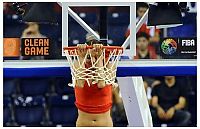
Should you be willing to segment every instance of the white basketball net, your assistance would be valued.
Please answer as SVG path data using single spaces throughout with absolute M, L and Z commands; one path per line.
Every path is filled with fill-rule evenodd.
M 77 49 L 73 49 L 71 50 L 65 49 L 64 51 L 68 61 L 70 65 L 71 72 L 72 78 L 72 84 L 69 84 L 69 85 L 74 87 L 75 85 L 76 80 L 80 80 L 85 79 L 88 84 L 88 86 L 92 86 L 91 85 L 88 80 L 92 80 L 92 84 L 94 84 L 101 80 L 105 81 L 106 85 L 111 84 L 114 86 L 116 86 L 115 80 L 116 76 L 117 67 L 120 56 L 124 50 L 115 48 L 109 51 L 106 51 L 106 48 L 103 48 L 103 50 L 100 56 L 96 59 L 93 58 L 91 54 L 91 49 L 87 49 L 87 51 L 84 58 L 82 62 L 81 63 L 80 58 L 77 51 L 78 51 Z M 91 67 L 87 68 L 85 66 L 86 60 L 88 57 L 89 56 L 91 64 Z M 101 59 L 103 59 L 103 67 L 97 67 L 97 62 Z M 79 67 L 77 69 L 75 66 L 75 62 L 78 62 Z M 107 58 L 106 55 L 109 55 Z M 108 66 L 109 64 L 109 68 Z

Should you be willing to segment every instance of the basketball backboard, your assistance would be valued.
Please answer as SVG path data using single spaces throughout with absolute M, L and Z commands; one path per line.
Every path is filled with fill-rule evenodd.
M 124 47 L 124 55 L 128 56 L 132 57 L 131 56 L 135 55 L 136 51 L 136 38 L 135 34 L 137 29 L 136 28 L 136 3 L 134 2 L 69 2 L 63 2 L 58 4 L 63 7 L 62 8 L 62 43 L 63 47 L 70 46 L 81 42 L 78 40 L 71 41 L 69 38 L 69 31 L 71 32 L 72 31 L 70 27 L 72 23 L 71 19 L 78 23 L 77 27 L 78 26 L 81 26 L 89 35 L 93 35 L 95 39 L 101 40 L 105 40 L 109 45 L 122 46 Z M 87 21 L 86 14 L 82 13 L 77 14 L 72 8 L 85 8 L 83 7 L 92 8 L 96 8 L 100 10 L 99 12 L 97 11 L 95 15 L 98 17 L 101 17 L 101 15 L 104 15 L 106 19 L 102 19 L 98 18 L 96 19 L 97 25 L 101 29 L 95 29 L 97 30 L 92 29 L 91 25 L 87 24 L 84 20 L 85 18 Z M 125 16 L 121 16 L 120 18 L 120 15 L 124 15 L 117 12 L 111 12 L 113 11 L 108 12 L 108 8 L 112 8 L 114 6 L 116 9 L 117 7 L 124 8 L 128 8 L 129 12 L 128 13 L 126 12 Z M 120 31 L 118 26 L 118 33 L 112 29 L 117 26 L 113 26 L 115 20 L 122 21 L 124 21 L 120 23 L 125 23 L 121 29 Z M 120 41 L 119 40 L 111 39 L 109 34 L 113 35 L 117 35 L 113 33 L 121 34 Z M 131 30 L 130 34 L 124 41 L 122 36 L 126 37 L 125 36 L 126 30 L 128 29 L 128 25 L 131 29 L 129 30 Z M 80 33 L 79 37 L 83 37 L 86 41 L 86 35 L 81 35 L 81 31 L 80 30 L 76 30 L 76 31 L 80 31 L 76 33 Z M 104 9 L 105 14 L 99 13 L 101 12 L 101 8 L 105 8 L 106 7 L 106 13 Z M 105 36 L 101 35 L 102 31 L 105 31 L 102 33 L 106 34 Z M 124 20 L 123 17 L 127 17 Z M 120 43 L 116 43 L 116 41 L 118 42 L 119 41 Z

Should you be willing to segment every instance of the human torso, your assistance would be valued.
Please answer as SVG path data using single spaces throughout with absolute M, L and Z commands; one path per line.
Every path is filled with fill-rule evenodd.
M 93 114 L 84 112 L 80 110 L 78 110 L 78 114 L 79 114 L 76 124 L 77 127 L 89 127 L 91 126 L 96 127 L 100 126 L 107 127 L 105 126 L 110 127 L 112 127 L 113 126 L 112 119 L 110 115 L 110 110 L 104 113 L 98 114 Z

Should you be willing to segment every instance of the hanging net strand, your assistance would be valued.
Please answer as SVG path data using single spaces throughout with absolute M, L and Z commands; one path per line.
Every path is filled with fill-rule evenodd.
M 92 55 L 91 49 L 94 47 L 90 46 L 87 46 L 85 55 L 82 57 L 79 56 L 79 52 L 78 47 L 65 47 L 64 50 L 65 54 L 70 66 L 72 78 L 72 83 L 73 84 L 69 85 L 74 87 L 76 84 L 76 80 L 85 80 L 88 84 L 88 86 L 91 86 L 90 81 L 91 80 L 92 80 L 92 84 L 98 83 L 98 81 L 105 81 L 105 83 L 106 85 L 111 84 L 114 86 L 116 86 L 115 82 L 117 67 L 120 57 L 120 56 L 123 52 L 123 48 L 118 46 L 104 46 L 102 47 L 102 51 L 99 55 L 98 57 L 94 58 Z M 97 66 L 98 62 L 102 60 L 103 62 L 103 66 Z M 85 68 L 86 62 L 87 60 L 87 63 L 91 64 L 91 66 L 87 68 L 86 66 Z M 88 63 L 88 58 L 90 59 Z

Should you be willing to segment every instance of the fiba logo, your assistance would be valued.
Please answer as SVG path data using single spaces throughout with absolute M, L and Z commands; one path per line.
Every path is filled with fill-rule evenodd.
M 167 55 L 171 55 L 176 52 L 177 48 L 177 42 L 176 44 L 175 40 L 171 39 L 166 39 L 162 42 L 161 46 L 162 52 Z

